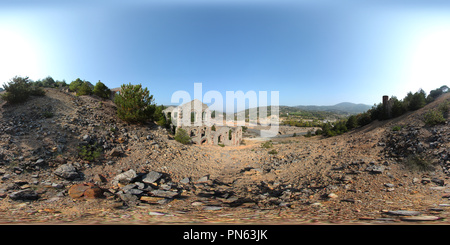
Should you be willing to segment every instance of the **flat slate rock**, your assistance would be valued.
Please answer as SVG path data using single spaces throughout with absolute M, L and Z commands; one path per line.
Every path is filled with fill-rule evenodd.
M 15 192 L 12 193 L 8 196 L 13 200 L 35 200 L 39 198 L 38 194 L 33 190 L 28 190 L 28 189 L 26 190 L 22 190 Z
M 205 206 L 204 205 L 203 210 L 211 211 L 215 211 L 220 210 L 224 207 L 216 206 Z
M 142 182 L 147 183 L 152 183 L 156 182 L 160 177 L 161 179 L 162 174 L 158 172 L 154 171 L 152 171 L 150 172 L 143 177 Z
M 205 176 L 204 176 L 200 178 L 195 182 L 197 183 L 207 183 L 208 179 L 209 181 L 209 176 L 207 175 Z
M 396 211 L 389 211 L 385 213 L 389 215 L 408 216 L 417 216 L 422 214 L 422 212 L 416 211 L 399 210 L 394 210 Z
M 433 221 L 441 219 L 441 217 L 436 216 L 432 216 L 418 215 L 420 216 L 406 217 L 402 217 L 401 220 L 404 221 Z
M 185 184 L 189 184 L 190 183 L 190 179 L 191 178 L 187 177 L 185 178 L 181 180 L 180 179 L 180 183 Z
M 172 198 L 178 195 L 180 193 L 172 191 L 157 190 L 153 190 L 152 192 L 151 190 L 151 194 L 158 197 Z

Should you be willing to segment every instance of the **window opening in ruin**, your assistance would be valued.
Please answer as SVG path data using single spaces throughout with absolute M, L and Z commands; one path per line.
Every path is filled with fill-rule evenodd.
M 194 111 L 192 112 L 191 113 L 191 123 L 195 123 L 196 121 L 196 112 Z

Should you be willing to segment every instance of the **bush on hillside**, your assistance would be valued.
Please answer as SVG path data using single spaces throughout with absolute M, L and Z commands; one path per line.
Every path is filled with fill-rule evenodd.
M 352 129 L 358 127 L 358 123 L 357 116 L 355 115 L 351 115 L 347 120 L 346 125 L 347 129 L 351 130 Z
M 83 145 L 78 147 L 78 153 L 79 157 L 85 160 L 89 161 L 93 161 L 101 157 L 102 152 L 104 148 L 96 143 L 93 144 Z
M 92 93 L 104 99 L 106 99 L 110 98 L 111 94 L 111 90 L 104 84 L 100 81 L 98 81 L 94 87 Z
M 166 119 L 166 117 L 163 111 L 166 107 L 162 105 L 155 107 L 155 113 L 154 111 L 153 117 L 157 124 L 164 127 L 168 129 L 170 128 L 171 120 L 170 118 Z
M 85 95 L 89 95 L 92 94 L 92 85 L 90 82 L 83 80 L 82 80 L 79 78 L 75 79 L 77 80 L 72 81 L 69 85 L 69 90 L 76 93 L 77 96 Z
M 191 141 L 191 139 L 186 130 L 179 128 L 176 133 L 174 139 L 179 142 L 183 144 L 189 144 Z
M 117 114 L 119 118 L 125 121 L 135 123 L 143 123 L 150 119 L 153 119 L 153 115 L 155 111 L 155 106 L 153 96 L 149 92 L 147 88 L 142 88 L 142 85 L 123 84 L 119 93 L 114 97 L 114 102 L 117 106 Z
M 87 82 L 85 82 L 78 88 L 77 92 L 77 96 L 88 95 L 90 95 L 92 93 L 92 89 L 91 88 Z
M 445 119 L 443 116 L 443 115 L 442 111 L 439 111 L 434 110 L 427 112 L 424 116 L 424 120 L 427 125 L 432 126 L 445 123 Z
M 79 78 L 75 79 L 77 80 L 72 81 L 69 85 L 69 90 L 72 92 L 77 92 L 79 88 L 83 83 L 83 81 Z
M 421 108 L 425 106 L 426 104 L 426 96 L 425 91 L 421 89 L 417 92 L 413 94 L 410 91 L 404 99 L 404 102 L 406 102 L 410 111 L 413 111 Z
M 46 93 L 43 89 L 36 86 L 32 86 L 29 77 L 20 77 L 16 76 L 8 83 L 3 85 L 5 92 L 1 97 L 6 101 L 11 104 L 22 103 L 26 101 L 31 95 L 42 96 Z
M 423 172 L 431 171 L 435 170 L 435 167 L 432 161 L 429 157 L 424 154 L 420 154 L 418 155 L 414 154 L 409 156 L 404 160 L 404 164 L 410 169 L 414 171 Z

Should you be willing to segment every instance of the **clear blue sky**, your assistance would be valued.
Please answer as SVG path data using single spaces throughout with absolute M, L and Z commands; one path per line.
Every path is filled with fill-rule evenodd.
M 341 0 L 258 1 L 254 0 L 242 1 L 177 1 L 173 0 L 157 1 L 132 0 L 128 1 L 42 1 L 20 0 L 0 2 L 0 85 L 16 75 L 28 76 L 35 81 L 49 75 L 58 80 L 65 79 L 68 83 L 79 77 L 95 84 L 99 79 L 112 89 L 124 83 L 142 84 L 150 89 L 158 104 L 169 104 L 173 91 L 184 90 L 193 93 L 194 83 L 203 83 L 203 91 L 216 90 L 225 95 L 225 91 L 279 91 L 281 105 L 332 105 L 344 101 L 371 105 L 380 102 L 382 95 L 395 95 L 402 99 L 408 91 L 416 91 L 422 88 L 427 92 L 444 84 L 450 85 L 450 1 L 426 0 L 422 1 L 406 0 Z

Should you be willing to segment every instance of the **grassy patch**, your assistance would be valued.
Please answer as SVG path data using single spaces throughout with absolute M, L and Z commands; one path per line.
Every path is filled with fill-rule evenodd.
M 428 112 L 424 115 L 424 121 L 427 125 L 432 126 L 445 123 L 445 119 L 441 110 L 435 111 L 437 110 L 433 110 Z
M 273 143 L 271 141 L 267 141 L 267 142 L 261 144 L 261 147 L 264 148 L 269 149 L 267 148 L 272 148 L 273 147 Z
M 420 155 L 411 155 L 406 158 L 404 162 L 405 164 L 410 170 L 415 171 L 423 172 L 432 171 L 435 169 L 434 165 L 431 159 L 427 156 L 423 154 L 418 154 Z
M 267 153 L 271 154 L 278 154 L 278 152 L 274 149 L 273 149 Z
M 79 157 L 85 160 L 89 161 L 93 161 L 97 159 L 101 156 L 102 150 L 102 146 L 101 146 L 96 143 L 95 143 L 93 144 L 92 144 L 81 146 L 78 149 L 78 153 Z
M 176 133 L 174 139 L 179 142 L 183 144 L 187 144 L 191 143 L 191 139 L 186 130 L 179 128 Z

